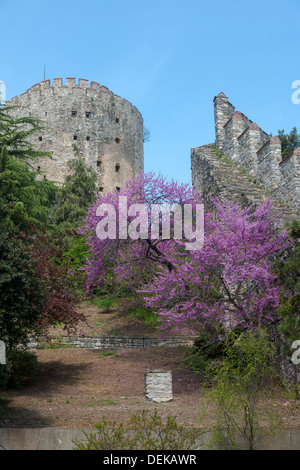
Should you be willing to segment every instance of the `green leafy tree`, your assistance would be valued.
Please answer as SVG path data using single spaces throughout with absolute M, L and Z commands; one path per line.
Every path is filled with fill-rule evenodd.
M 297 127 L 293 127 L 289 134 L 287 134 L 282 130 L 278 130 L 278 138 L 280 139 L 282 148 L 282 159 L 284 159 L 292 153 L 295 148 L 300 147 L 300 136 L 297 131 Z
M 269 427 L 262 428 L 259 421 L 260 409 L 264 399 L 270 392 L 276 379 L 276 374 L 272 364 L 274 360 L 274 346 L 264 329 L 255 331 L 247 330 L 240 335 L 233 333 L 229 334 L 226 340 L 224 357 L 221 366 L 217 368 L 210 399 L 217 404 L 217 423 L 215 427 L 215 435 L 219 443 L 224 441 L 224 431 L 225 437 L 232 447 L 253 450 L 257 442 L 267 434 L 275 434 L 278 430 L 281 422 L 276 414 L 268 413 Z
M 44 283 L 39 276 L 37 268 L 37 263 L 28 252 L 21 239 L 14 238 L 1 231 L 0 236 L 0 339 L 5 342 L 8 351 L 13 350 L 18 344 L 26 344 L 28 333 L 36 330 L 42 317 L 45 299 L 44 294 Z
M 43 122 L 36 118 L 31 116 L 15 117 L 14 112 L 18 106 L 5 105 L 0 108 L 0 153 L 5 146 L 7 149 L 7 154 L 16 158 L 23 160 L 23 161 L 35 159 L 38 157 L 50 157 L 51 153 L 39 150 L 34 148 L 31 138 L 32 136 L 45 129 Z
M 50 223 L 51 206 L 54 202 L 57 189 L 54 183 L 47 180 L 40 181 L 36 180 L 36 173 L 30 170 L 28 166 L 22 161 L 18 161 L 15 157 L 11 155 L 6 146 L 1 149 L 0 160 L 0 222 L 5 225 L 7 230 L 21 231 L 19 230 L 27 231 L 29 226 L 41 223 L 46 226 Z
M 8 230 L 13 230 L 18 231 L 27 229 L 28 224 L 35 224 L 40 223 L 47 224 L 49 220 L 50 208 L 53 202 L 56 189 L 54 183 L 47 181 L 36 181 L 36 173 L 30 170 L 30 161 L 40 157 L 51 157 L 50 153 L 35 149 L 32 143 L 32 137 L 44 129 L 45 127 L 41 121 L 31 116 L 19 117 L 15 117 L 15 110 L 19 107 L 4 105 L 0 109 L 0 225 Z
M 22 240 L 1 231 L 0 236 L 0 339 L 6 343 L 6 364 L 0 366 L 0 388 L 21 388 L 25 381 L 34 377 L 37 367 L 37 358 L 35 354 L 27 350 L 28 335 L 39 331 L 40 324 L 43 314 L 45 299 L 45 284 L 39 275 L 37 263 L 30 253 Z
M 70 174 L 66 176 L 65 180 L 57 195 L 58 204 L 55 213 L 55 223 L 59 225 L 63 224 L 65 229 L 74 233 L 76 229 L 86 216 L 89 207 L 96 197 L 97 191 L 96 183 L 97 181 L 97 173 L 85 163 L 84 159 L 80 157 L 77 147 L 74 145 L 75 158 L 71 159 L 68 163 L 70 170 Z
M 64 248 L 64 252 L 60 261 L 62 265 L 70 267 L 70 271 L 74 288 L 81 288 L 85 280 L 85 274 L 80 268 L 84 265 L 86 260 L 87 246 L 84 237 L 78 233 L 78 229 L 85 219 L 89 207 L 95 201 L 97 193 L 97 173 L 85 163 L 84 159 L 80 157 L 78 148 L 74 145 L 74 158 L 69 161 L 70 174 L 67 175 L 63 184 L 58 191 L 56 201 L 56 207 L 54 211 L 54 224 L 52 227 L 52 233 L 56 238 L 58 243 Z
M 291 251 L 287 257 L 277 262 L 276 269 L 281 284 L 280 307 L 278 310 L 280 321 L 278 329 L 284 336 L 285 340 L 283 347 L 283 351 L 286 356 L 291 359 L 293 352 L 292 346 L 293 342 L 300 339 L 300 242 L 300 226 L 299 222 L 294 222 L 290 231 L 290 235 L 292 243 L 291 247 Z M 298 371 L 298 365 L 293 363 L 294 375 L 294 389 L 296 398 L 299 398 Z
M 42 129 L 40 122 L 31 117 L 17 119 L 12 117 L 3 106 L 0 110 L 0 338 L 7 344 L 9 361 L 5 370 L 5 380 L 9 382 L 16 369 L 24 369 L 24 360 L 29 357 L 18 354 L 20 345 L 26 345 L 28 334 L 40 331 L 57 319 L 63 319 L 67 325 L 74 325 L 79 318 L 76 311 L 76 298 L 68 288 L 65 276 L 67 269 L 63 269 L 56 262 L 60 257 L 61 251 L 52 249 L 51 239 L 40 238 L 48 227 L 50 233 L 52 208 L 57 190 L 55 183 L 46 180 L 38 181 L 35 172 L 30 169 L 29 161 L 37 157 L 47 156 L 46 152 L 35 151 L 31 143 L 31 136 Z M 3 366 L 0 371 L 0 376 L 3 371 Z

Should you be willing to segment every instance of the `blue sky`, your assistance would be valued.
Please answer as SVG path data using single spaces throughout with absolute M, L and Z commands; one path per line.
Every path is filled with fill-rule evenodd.
M 299 28 L 300 0 L 265 0 L 239 1 L 165 0 L 146 2 L 131 0 L 110 2 L 101 0 L 78 1 L 62 0 L 0 0 L 1 35 L 0 77 L 6 84 L 6 100 L 21 93 L 44 78 L 44 64 L 46 64 L 46 78 L 69 77 L 84 78 L 98 82 L 135 105 L 143 115 L 145 127 L 151 131 L 151 140 L 145 144 L 145 171 L 152 170 L 182 182 L 191 182 L 190 161 L 190 148 L 214 142 L 213 97 L 223 90 L 233 105 L 269 133 L 276 134 L 279 128 L 289 132 L 295 125 L 300 132 L 300 104 L 292 104 L 292 83 L 300 78 L 300 39 Z

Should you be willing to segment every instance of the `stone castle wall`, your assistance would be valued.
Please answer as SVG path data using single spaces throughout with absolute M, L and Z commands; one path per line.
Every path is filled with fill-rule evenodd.
M 192 182 L 194 189 L 200 192 L 206 210 L 211 211 L 215 210 L 212 198 L 234 201 L 242 206 L 259 205 L 272 199 L 272 214 L 283 227 L 289 226 L 294 220 L 300 222 L 299 210 L 300 206 L 300 148 L 296 150 L 284 160 L 282 160 L 281 143 L 277 136 L 270 138 L 261 128 L 235 109 L 224 94 L 220 93 L 214 100 L 216 142 L 191 149 L 191 160 Z M 283 377 L 289 382 L 293 381 L 294 366 L 288 358 L 282 352 L 282 347 L 285 342 L 284 337 L 278 333 L 277 324 L 273 324 L 268 331 L 276 347 L 277 357 L 277 364 Z M 288 253 L 282 253 L 281 258 L 288 256 Z
M 193 148 L 191 154 L 192 183 L 195 190 L 200 192 L 205 206 L 206 210 L 211 211 L 215 210 L 211 199 L 214 197 L 223 200 L 231 200 L 244 206 L 253 205 L 259 205 L 267 202 L 270 198 L 270 194 L 261 186 L 255 183 L 252 179 L 244 170 L 240 168 L 231 160 L 219 154 L 215 144 L 210 144 L 199 147 Z M 275 217 L 279 217 L 278 222 L 283 226 L 291 223 L 295 220 L 300 221 L 300 217 L 296 214 L 294 210 L 287 206 L 279 200 L 274 198 L 272 205 L 272 213 Z
M 282 201 L 296 212 L 300 209 L 300 149 L 297 149 L 284 160 L 282 162 L 281 151 L 281 141 L 275 136 L 271 138 L 255 123 L 250 120 L 243 114 L 235 110 L 235 108 L 228 100 L 224 93 L 220 93 L 214 100 L 215 131 L 216 135 L 216 145 L 223 155 L 235 162 L 238 167 L 246 171 L 253 181 L 262 186 L 275 198 Z
M 13 112 L 17 117 L 26 115 L 30 115 L 43 121 L 48 126 L 32 142 L 36 148 L 46 151 L 52 152 L 52 159 L 46 158 L 40 159 L 34 163 L 34 170 L 39 172 L 39 179 L 45 178 L 61 183 L 69 171 L 67 162 L 74 157 L 74 143 L 89 166 L 93 167 L 98 172 L 98 186 L 100 191 L 112 191 L 125 185 L 126 181 L 142 171 L 144 167 L 143 146 L 143 119 L 139 111 L 129 102 L 114 94 L 107 88 L 96 82 L 82 79 L 76 84 L 75 78 L 69 77 L 64 85 L 61 78 L 54 78 L 52 84 L 49 79 L 35 85 L 24 93 L 11 99 L 10 104 L 19 105 Z

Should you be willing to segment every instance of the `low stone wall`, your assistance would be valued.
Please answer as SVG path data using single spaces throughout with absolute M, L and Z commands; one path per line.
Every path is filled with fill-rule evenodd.
M 68 347 L 94 349 L 128 349 L 148 347 L 160 347 L 164 346 L 167 347 L 186 346 L 190 347 L 194 345 L 195 337 L 170 337 L 166 338 L 136 337 L 91 337 L 69 336 L 61 336 L 47 341 L 45 337 L 40 336 L 36 338 L 30 338 L 28 346 L 31 349 L 42 349 L 58 347 Z

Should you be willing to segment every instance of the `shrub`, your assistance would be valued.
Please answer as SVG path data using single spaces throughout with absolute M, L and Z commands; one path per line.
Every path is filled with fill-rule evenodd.
M 135 449 L 140 450 L 186 450 L 195 448 L 197 441 L 206 431 L 198 428 L 187 428 L 177 423 L 177 418 L 168 416 L 165 420 L 155 411 L 153 415 L 149 416 L 147 410 L 142 410 L 141 414 L 132 413 L 129 428 L 125 429 L 123 423 L 108 421 L 103 417 L 102 421 L 95 426 L 96 433 L 88 433 L 83 431 L 86 438 L 86 442 L 76 439 L 73 441 L 76 446 L 73 450 L 131 450 Z
M 234 447 L 245 446 L 250 450 L 254 449 L 255 443 L 265 435 L 277 431 L 281 423 L 276 414 L 268 414 L 269 427 L 264 429 L 260 428 L 259 415 L 259 405 L 264 397 L 271 389 L 277 378 L 272 362 L 274 354 L 274 345 L 269 339 L 265 330 L 252 331 L 248 330 L 239 335 L 232 333 L 228 335 L 225 346 L 225 353 L 222 363 L 216 371 L 215 382 L 210 397 L 217 405 L 217 424 L 215 428 L 215 436 L 218 440 L 222 440 L 224 430 L 230 445 Z
M 109 295 L 108 296 L 101 298 L 97 298 L 95 302 L 97 307 L 104 310 L 104 313 L 110 313 L 112 309 L 116 302 L 116 300 L 113 296 Z
M 7 364 L 0 364 L 0 389 L 6 389 L 8 384 L 9 377 L 9 373 L 8 369 Z
M 200 337 L 196 339 L 194 343 L 194 347 L 189 351 L 188 350 L 187 356 L 184 362 L 193 370 L 207 372 L 211 365 L 214 360 L 221 357 L 224 352 L 224 341 L 223 341 L 208 334 L 205 334 Z
M 158 315 L 154 314 L 152 310 L 146 307 L 142 306 L 136 306 L 138 307 L 133 307 L 129 309 L 129 317 L 132 318 L 137 318 L 139 319 L 146 325 L 154 328 L 159 326 Z
M 7 353 L 7 364 L 0 366 L 0 388 L 4 389 L 9 388 L 14 388 L 19 389 L 23 387 L 26 383 L 34 378 L 36 374 L 37 370 L 38 362 L 35 353 L 29 351 L 13 349 Z

